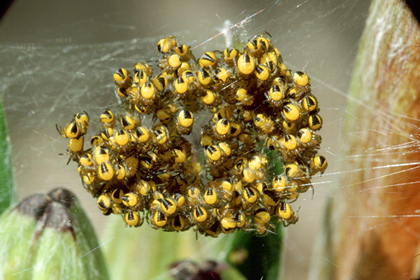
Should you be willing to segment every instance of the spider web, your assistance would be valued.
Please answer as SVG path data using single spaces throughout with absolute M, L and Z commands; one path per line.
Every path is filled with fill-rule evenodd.
M 215 2 L 160 1 L 158 5 L 143 1 L 129 1 L 125 4 L 106 1 L 99 7 L 95 6 L 78 9 L 87 5 L 79 1 L 58 4 L 46 0 L 36 6 L 28 1 L 19 1 L 13 5 L 0 26 L 0 42 L 1 76 L 0 93 L 3 100 L 12 144 L 15 179 L 20 199 L 36 192 L 46 192 L 58 186 L 69 188 L 76 193 L 99 232 L 109 220 L 97 211 L 95 202 L 82 187 L 74 164 L 66 165 L 67 157 L 57 156 L 66 150 L 67 143 L 56 133 L 55 124 L 66 124 L 76 112 L 87 111 L 92 118 L 91 131 L 99 127 L 97 117 L 106 108 L 118 108 L 111 74 L 120 67 L 131 68 L 136 61 L 157 59 L 155 47 L 158 40 L 169 35 L 177 35 L 178 41 L 191 46 L 196 57 L 205 51 L 225 48 L 232 36 L 244 42 L 256 35 L 269 32 L 275 45 L 280 50 L 286 65 L 294 71 L 302 70 L 308 73 L 312 81 L 312 90 L 319 101 L 324 124 L 320 134 L 324 137 L 320 153 L 328 159 L 329 167 L 322 177 L 313 177 L 314 195 L 310 192 L 301 195 L 294 208 L 299 207 L 300 221 L 287 229 L 284 279 L 303 279 L 307 277 L 312 249 L 322 223 L 322 217 L 329 189 L 338 187 L 338 176 L 343 173 L 353 174 L 361 170 L 347 170 L 339 156 L 341 149 L 340 144 L 347 135 L 341 135 L 342 121 L 346 114 L 346 97 L 358 44 L 367 14 L 368 1 L 333 1 L 325 0 L 277 1 Z M 355 156 L 374 156 L 378 151 L 367 149 L 364 154 Z M 384 153 L 392 153 L 394 146 L 380 150 Z M 57 13 L 46 12 L 43 5 L 47 6 Z M 406 147 L 412 147 L 415 143 L 407 139 Z M 114 238 L 103 242 L 115 242 Z M 350 137 L 357 137 L 360 131 Z

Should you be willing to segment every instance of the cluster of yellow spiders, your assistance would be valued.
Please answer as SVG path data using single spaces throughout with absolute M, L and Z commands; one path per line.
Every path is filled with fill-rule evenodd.
M 311 93 L 309 76 L 303 72 L 292 73 L 285 65 L 277 48 L 273 46 L 269 37 L 263 35 L 252 38 L 241 51 L 234 49 L 206 52 L 196 60 L 189 47 L 178 43 L 176 37 L 172 36 L 160 40 L 157 45 L 160 58 L 154 67 L 144 62 L 137 63 L 132 71 L 120 67 L 113 75 L 121 108 L 118 114 L 108 109 L 100 115 L 101 130 L 91 138 L 91 148 L 84 150 L 84 137 L 89 127 L 89 117 L 86 112 L 76 114 L 69 124 L 58 130 L 63 137 L 70 139 L 68 150 L 71 159 L 78 163 L 78 169 L 83 185 L 97 200 L 97 206 L 104 215 L 114 214 L 121 215 L 128 226 L 141 226 L 146 218 L 151 227 L 168 231 L 183 231 L 192 228 L 204 235 L 213 236 L 238 230 L 253 230 L 260 235 L 269 232 L 274 222 L 279 221 L 286 226 L 297 222 L 298 216 L 290 204 L 311 187 L 311 176 L 326 169 L 328 161 L 317 153 L 322 138 L 316 133 L 322 125 L 317 98 Z M 284 164 L 283 174 L 268 174 L 275 162 Z M 269 160 L 268 149 L 273 157 Z

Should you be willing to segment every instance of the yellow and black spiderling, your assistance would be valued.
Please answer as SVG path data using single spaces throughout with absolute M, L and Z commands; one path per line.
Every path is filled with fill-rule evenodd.
M 124 214 L 124 220 L 127 225 L 131 227 L 137 227 L 141 226 L 143 222 L 143 218 L 138 214 L 137 213 L 132 211 L 129 211 Z
M 270 36 L 266 33 L 250 39 L 243 48 L 207 51 L 196 60 L 189 46 L 178 43 L 176 36 L 163 37 L 157 44 L 158 58 L 153 62 L 136 62 L 133 69 L 119 68 L 113 74 L 116 95 L 119 100 L 119 109 L 107 109 L 100 115 L 98 132 L 90 136 L 91 147 L 86 147 L 84 140 L 90 127 L 90 116 L 85 112 L 75 114 L 68 124 L 57 130 L 61 136 L 68 139 L 69 159 L 78 162 L 78 170 L 83 186 L 96 200 L 99 209 L 103 215 L 119 214 L 128 227 L 140 227 L 145 220 L 152 228 L 168 231 L 182 231 L 192 229 L 206 236 L 215 237 L 237 231 L 252 231 L 260 235 L 269 234 L 277 221 L 287 226 L 298 222 L 298 213 L 290 206 L 304 192 L 312 188 L 311 179 L 315 174 L 324 172 L 328 165 L 326 158 L 318 153 L 322 139 L 318 132 L 322 126 L 318 99 L 311 90 L 311 81 L 307 73 L 300 71 L 294 72 L 285 65 L 278 49 L 274 47 Z M 281 162 L 284 172 L 277 174 L 267 170 Z M 266 154 L 268 150 L 276 155 L 274 159 Z

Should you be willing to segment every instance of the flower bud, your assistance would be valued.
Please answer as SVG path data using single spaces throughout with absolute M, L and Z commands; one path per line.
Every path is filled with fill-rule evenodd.
M 74 194 L 65 189 L 57 188 L 46 195 L 36 194 L 25 199 L 16 206 L 5 212 L 0 218 L 0 234 L 2 241 L 0 245 L 0 279 L 107 279 L 108 275 L 100 248 L 92 226 L 80 206 Z

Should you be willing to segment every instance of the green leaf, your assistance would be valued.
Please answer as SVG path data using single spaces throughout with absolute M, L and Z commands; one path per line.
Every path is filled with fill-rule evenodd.
M 274 230 L 261 237 L 252 232 L 242 232 L 238 231 L 234 233 L 234 237 L 231 244 L 228 248 L 230 248 L 226 257 L 226 261 L 241 273 L 248 279 L 279 279 L 280 266 L 281 256 L 283 245 L 282 241 L 283 237 L 283 225 L 278 222 Z M 232 258 L 233 254 L 241 253 L 247 256 L 242 262 Z
M 4 212 L 8 207 L 16 201 L 16 192 L 14 186 L 12 166 L 11 157 L 11 152 L 5 117 L 3 107 L 2 101 L 0 99 L 0 159 L 0 194 L 1 192 L 0 201 L 0 214 Z

